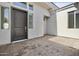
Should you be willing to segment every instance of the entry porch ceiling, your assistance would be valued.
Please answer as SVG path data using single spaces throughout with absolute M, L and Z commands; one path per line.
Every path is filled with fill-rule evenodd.
M 55 5 L 50 2 L 36 2 L 34 3 L 48 10 L 51 10 L 49 9 L 54 10 L 56 9 L 56 6 L 53 6 Z

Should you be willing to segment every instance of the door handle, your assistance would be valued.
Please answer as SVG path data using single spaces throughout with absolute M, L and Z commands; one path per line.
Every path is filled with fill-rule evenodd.
M 26 30 L 26 25 L 25 27 L 25 32 Z

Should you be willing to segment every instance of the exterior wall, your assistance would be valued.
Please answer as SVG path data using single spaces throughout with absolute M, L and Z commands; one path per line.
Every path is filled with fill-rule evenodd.
M 10 18 L 8 19 L 9 25 L 9 29 L 5 30 L 7 29 L 1 29 L 1 6 L 0 7 L 0 45 L 6 44 L 11 42 L 11 37 L 10 39 L 11 35 L 11 32 L 10 34 L 11 29 L 10 24 L 11 26 L 11 22 Z M 9 7 L 9 4 L 3 3 L 1 1 L 0 5 L 8 7 Z
M 33 14 L 34 14 L 33 19 L 33 25 L 34 25 L 33 29 L 28 29 L 28 38 L 30 39 L 42 36 L 44 35 L 44 20 L 43 22 L 44 16 L 50 16 L 49 12 L 45 9 L 35 4 L 32 5 L 34 5 L 34 9 Z
M 56 11 L 53 11 L 50 13 L 50 17 L 47 21 L 47 34 L 53 35 L 57 35 L 57 22 Z
M 77 8 L 74 7 L 70 8 L 63 10 L 59 12 L 57 12 L 57 32 L 59 36 L 63 36 L 67 37 L 78 38 L 79 40 L 79 29 L 73 28 L 74 29 L 69 29 L 68 26 L 68 14 L 66 14 L 70 11 L 77 10 L 75 9 Z
M 49 10 L 50 14 L 50 16 L 48 20 L 47 21 L 47 34 L 52 35 L 57 35 L 57 21 L 56 10 L 59 8 L 51 2 L 51 3 L 52 4 L 46 3 L 50 5 L 50 7 L 53 7 L 51 11 L 51 9 Z
M 34 7 L 33 14 L 33 29 L 29 29 L 28 27 L 28 39 L 33 39 L 31 38 L 39 37 L 44 35 L 44 26 L 43 17 L 46 16 L 50 16 L 49 11 L 48 13 L 48 9 L 47 11 L 46 9 L 39 6 L 33 3 L 32 3 Z M 5 30 L 6 29 L 1 29 L 1 23 L 0 26 L 0 45 L 11 43 L 11 10 L 9 8 L 10 15 L 8 20 L 9 24 L 9 29 Z M 11 5 L 15 7 L 23 10 L 22 8 L 14 6 L 12 3 L 5 3 L 1 2 L 0 5 L 5 6 L 11 8 Z M 1 21 L 1 7 L 0 9 L 0 23 Z M 25 10 L 28 11 L 28 13 L 29 15 L 29 12 L 32 12 L 32 11 L 29 11 L 30 10 L 28 9 L 26 10 L 25 8 L 24 10 Z M 29 4 L 28 2 L 27 4 Z M 28 20 L 29 20 L 29 19 L 28 18 Z

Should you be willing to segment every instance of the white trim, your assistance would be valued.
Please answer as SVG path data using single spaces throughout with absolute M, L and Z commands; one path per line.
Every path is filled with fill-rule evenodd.
M 76 28 L 76 12 L 74 12 L 74 28 Z
M 74 5 L 72 4 L 65 6 L 61 8 L 57 9 L 57 12 L 60 12 L 64 10 L 68 9 L 72 7 L 74 7 Z
M 0 30 L 2 30 L 1 27 L 1 13 L 0 16 Z M 1 12 L 1 4 L 0 6 L 0 14 Z
M 10 43 L 11 41 L 11 13 L 12 15 L 11 10 L 11 4 L 9 7 L 9 16 L 10 22 L 9 23 L 10 35 Z
M 11 43 L 15 43 L 25 41 L 29 39 L 21 39 L 23 40 L 19 40 L 11 42 Z

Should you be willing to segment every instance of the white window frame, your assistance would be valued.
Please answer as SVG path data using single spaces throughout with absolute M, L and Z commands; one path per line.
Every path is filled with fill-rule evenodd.
M 79 13 L 78 9 L 77 11 L 76 9 L 74 12 L 74 28 L 72 29 L 79 29 L 77 28 L 76 27 L 76 13 Z M 73 28 L 68 28 L 71 29 Z
M 77 11 L 74 12 L 74 28 L 77 29 L 76 24 L 76 13 L 79 13 L 78 9 Z
M 70 29 L 74 29 L 74 25 L 73 24 L 73 28 L 70 28 L 69 26 L 69 22 L 68 24 L 68 28 Z M 75 18 L 75 13 L 74 15 L 74 20 Z M 71 12 L 73 12 L 71 11 L 69 12 L 68 13 L 68 14 Z M 68 21 L 69 19 L 69 15 L 68 16 Z M 74 10 L 73 14 L 75 12 Z
M 2 10 L 0 10 L 1 12 L 1 29 L 3 30 L 4 29 L 3 25 L 5 22 L 4 18 L 6 17 L 5 14 L 2 15 Z M 5 9 L 7 9 L 8 9 L 8 13 L 7 11 L 8 14 L 7 17 L 8 19 L 6 19 L 6 23 L 9 23 L 9 18 L 10 14 L 9 16 L 9 7 L 7 7 L 1 6 L 0 8 L 3 8 L 4 9 L 3 12 L 4 14 L 5 13 Z M 2 17 L 3 17 L 3 18 L 2 19 Z M 2 22 L 3 22 L 3 23 L 2 24 Z
M 28 26 L 29 29 L 33 29 L 34 25 L 33 26 L 34 22 L 32 22 L 32 27 L 29 27 L 30 26 L 29 19 L 30 21 L 29 17 L 30 13 L 33 15 L 32 17 L 34 18 L 34 14 L 32 12 L 29 12 L 28 15 Z M 33 21 L 35 20 L 33 19 L 32 19 Z

